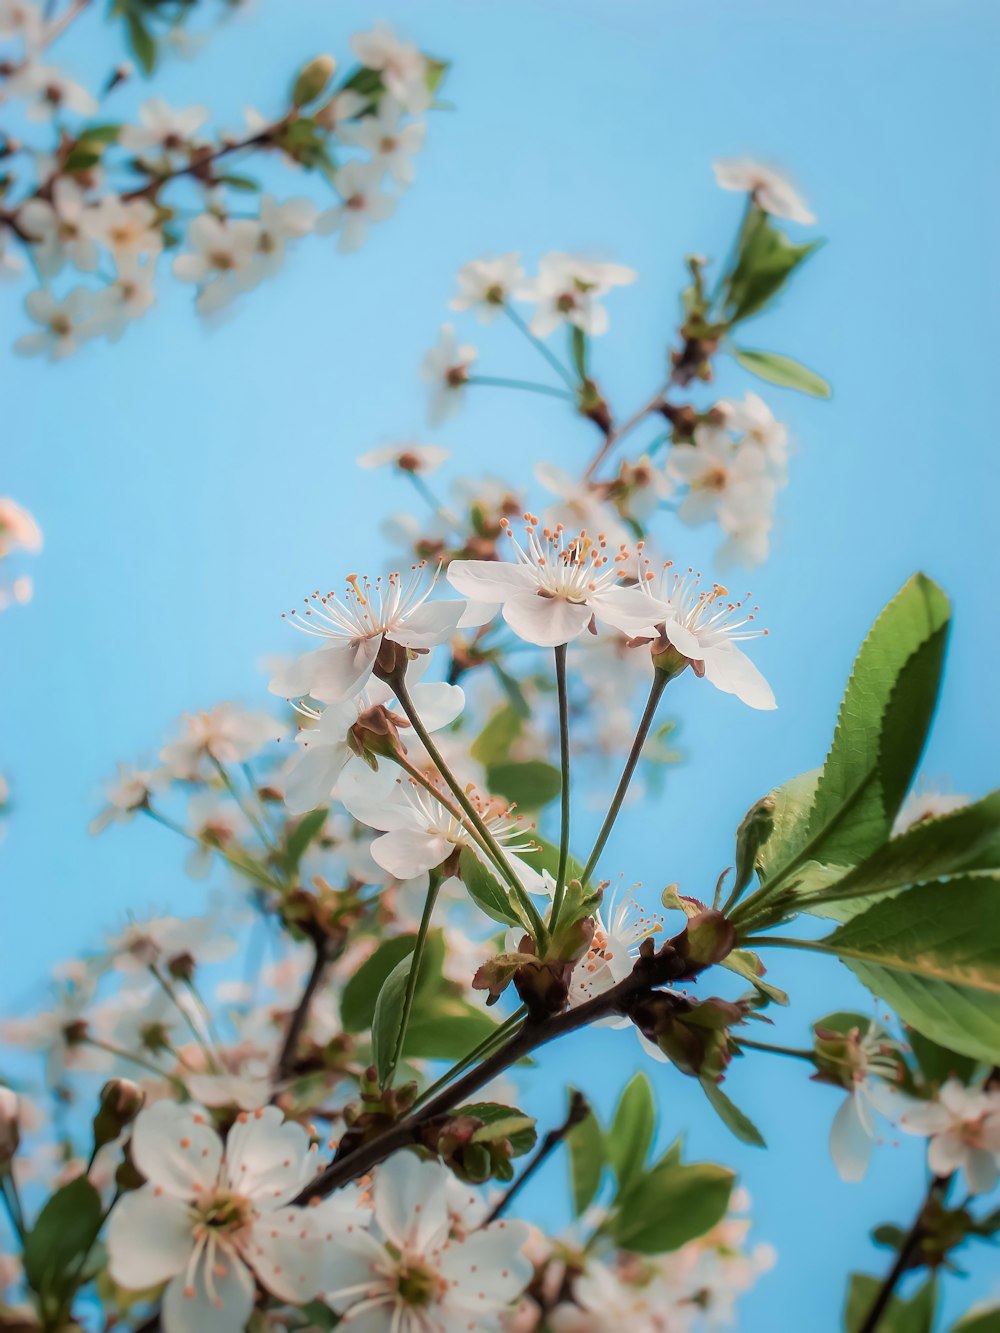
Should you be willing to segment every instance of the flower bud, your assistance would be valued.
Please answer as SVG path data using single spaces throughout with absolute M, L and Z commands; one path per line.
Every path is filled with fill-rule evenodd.
M 20 1108 L 18 1096 L 9 1088 L 0 1086 L 0 1174 L 5 1172 L 19 1145 L 20 1139 Z
M 774 827 L 775 797 L 771 793 L 760 800 L 746 813 L 737 830 L 736 845 L 736 879 L 733 893 L 737 895 L 749 884 L 755 870 L 758 853 L 770 837 Z
M 736 944 L 736 931 L 720 911 L 706 910 L 690 918 L 684 930 L 673 942 L 678 952 L 682 953 L 695 968 L 701 969 L 720 962 L 728 956 Z
M 327 53 L 316 57 L 307 63 L 298 74 L 293 88 L 292 99 L 294 106 L 301 107 L 319 97 L 325 90 L 336 68 L 336 59 Z
M 145 1101 L 145 1094 L 133 1081 L 123 1078 L 114 1078 L 107 1082 L 101 1090 L 99 1109 L 93 1121 L 94 1147 L 95 1151 L 116 1139 L 121 1133 L 137 1116 Z

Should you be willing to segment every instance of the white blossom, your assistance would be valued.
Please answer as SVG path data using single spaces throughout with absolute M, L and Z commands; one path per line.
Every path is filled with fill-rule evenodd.
M 141 256 L 157 255 L 162 248 L 163 240 L 158 226 L 156 209 L 148 200 L 139 198 L 129 201 L 114 195 L 107 195 L 85 210 L 80 218 L 80 228 L 83 235 L 107 247 L 117 262 L 134 260 Z
M 466 262 L 457 272 L 458 293 L 449 302 L 450 309 L 457 311 L 475 310 L 480 323 L 491 323 L 526 282 L 519 252 L 511 252 L 495 258 L 485 257 Z
M 527 519 L 524 547 L 514 537 L 508 521 L 502 521 L 514 547 L 515 561 L 455 560 L 449 566 L 448 579 L 457 590 L 474 601 L 502 610 L 503 618 L 519 638 L 539 646 L 559 646 L 579 637 L 595 619 L 633 637 L 648 634 L 658 612 L 641 588 L 621 586 L 621 565 L 629 553 L 621 548 L 612 557 L 604 537 L 591 538 L 585 531 L 570 539 L 560 525 L 539 531 L 537 520 Z
M 1000 1178 L 1000 1091 L 965 1087 L 956 1079 L 949 1079 L 942 1085 L 935 1099 L 924 1102 L 911 1100 L 898 1118 L 899 1127 L 908 1133 L 928 1137 L 928 1165 L 936 1175 L 945 1176 L 961 1170 L 971 1193 L 986 1193 L 993 1189 Z
M 143 102 L 138 110 L 139 126 L 123 125 L 119 135 L 119 142 L 125 150 L 143 156 L 156 148 L 168 154 L 196 143 L 195 134 L 207 122 L 209 111 L 205 106 L 195 105 L 182 108 L 171 108 L 163 98 L 153 97 Z
M 777 170 L 748 158 L 718 160 L 712 164 L 718 186 L 728 190 L 750 193 L 758 206 L 771 215 L 804 224 L 812 224 L 817 220 L 789 181 Z
M 260 235 L 259 223 L 252 219 L 223 219 L 212 213 L 203 213 L 196 217 L 188 227 L 187 238 L 190 251 L 177 256 L 173 263 L 173 273 L 180 281 L 196 283 L 200 288 L 197 300 L 198 309 L 203 313 L 211 313 L 220 309 L 243 290 L 247 272 L 257 258 Z
M 404 188 L 412 184 L 415 177 L 414 157 L 423 147 L 426 135 L 426 127 L 423 122 L 412 121 L 404 124 L 402 106 L 390 95 L 381 99 L 377 112 L 357 119 L 340 127 L 339 138 L 343 143 L 362 149 L 370 156 L 370 166 L 381 174 L 388 174 L 397 186 Z
M 109 1270 L 114 1280 L 126 1289 L 143 1290 L 167 1282 L 161 1315 L 165 1333 L 242 1333 L 254 1305 L 255 1278 L 280 1301 L 303 1303 L 317 1296 L 326 1282 L 326 1256 L 334 1251 L 329 1208 L 303 1209 L 289 1204 L 314 1172 L 308 1137 L 300 1125 L 284 1122 L 280 1111 L 272 1107 L 241 1115 L 223 1143 L 205 1111 L 197 1106 L 160 1102 L 139 1113 L 131 1137 L 131 1158 L 148 1183 L 120 1199 L 112 1211 L 107 1232 Z
M 452 324 L 443 324 L 438 341 L 423 358 L 420 369 L 421 378 L 430 386 L 431 393 L 428 414 L 430 425 L 438 424 L 459 410 L 471 367 L 478 355 L 476 348 L 469 344 L 458 344 Z
M 315 230 L 320 236 L 339 232 L 338 249 L 341 253 L 356 251 L 365 243 L 371 223 L 385 220 L 391 215 L 397 205 L 397 198 L 383 191 L 381 187 L 383 172 L 378 165 L 354 160 L 346 163 L 336 172 L 335 187 L 342 200 L 341 204 L 320 214 L 316 222 Z
M 8 79 L 9 95 L 32 99 L 24 111 L 28 118 L 35 121 L 49 120 L 67 111 L 79 116 L 91 116 L 98 110 L 98 103 L 82 85 L 72 80 L 57 66 L 36 64 L 30 61 Z
M 352 49 L 361 63 L 368 68 L 380 71 L 387 91 L 412 114 L 419 114 L 430 106 L 432 98 L 427 82 L 427 61 L 417 47 L 400 39 L 388 24 L 379 20 L 369 32 L 355 34 L 351 41 Z
M 86 233 L 83 223 L 88 207 L 84 192 L 76 182 L 62 175 L 53 182 L 50 200 L 36 198 L 28 200 L 18 212 L 18 225 L 34 241 L 32 254 L 38 271 L 43 278 L 55 277 L 68 262 L 84 273 L 93 271 L 98 265 L 98 251 L 93 239 Z
M 408 441 L 400 444 L 383 446 L 359 456 L 357 460 L 358 465 L 365 469 L 374 469 L 385 466 L 393 466 L 402 472 L 413 474 L 429 474 L 437 471 L 449 456 L 449 450 L 441 446 L 431 445 L 423 445 Z
M 47 289 L 39 289 L 29 293 L 25 300 L 25 308 L 31 319 L 41 326 L 40 331 L 22 335 L 15 343 L 15 351 L 26 356 L 45 355 L 52 361 L 62 360 L 76 352 L 82 342 L 92 334 L 91 321 L 94 311 L 94 293 L 81 287 L 76 287 L 60 302 Z
M 239 764 L 250 761 L 267 742 L 276 738 L 277 726 L 268 714 L 251 712 L 231 703 L 222 703 L 207 711 L 183 715 L 181 735 L 162 748 L 160 758 L 170 776 L 184 781 L 196 781 L 205 776 L 213 776 L 216 771 L 211 761 L 223 764 Z
M 541 338 L 547 337 L 562 324 L 568 324 L 591 336 L 597 336 L 606 332 L 609 324 L 607 310 L 597 300 L 615 287 L 633 283 L 638 276 L 635 270 L 619 264 L 596 262 L 560 252 L 551 252 L 541 258 L 537 277 L 522 284 L 517 294 L 520 299 L 534 303 L 537 307 L 530 324 L 532 333 Z

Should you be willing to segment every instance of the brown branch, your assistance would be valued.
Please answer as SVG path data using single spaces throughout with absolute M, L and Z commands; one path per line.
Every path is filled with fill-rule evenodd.
M 289 1019 L 283 1043 L 275 1066 L 274 1081 L 279 1084 L 289 1077 L 293 1070 L 296 1051 L 301 1035 L 307 1021 L 312 1000 L 321 984 L 331 956 L 330 941 L 325 934 L 318 932 L 313 940 L 314 950 L 314 961 L 299 1002 Z
M 154 195 L 166 184 L 176 179 L 192 175 L 211 184 L 211 174 L 208 169 L 221 158 L 242 150 L 272 143 L 277 132 L 284 124 L 284 119 L 246 139 L 224 145 L 208 152 L 203 151 L 194 157 L 185 165 L 160 174 L 152 175 L 145 185 L 124 192 L 119 196 L 125 202 Z
M 641 407 L 618 428 L 612 428 L 605 433 L 605 439 L 583 474 L 583 481 L 591 481 L 597 469 L 614 446 L 629 434 L 648 416 L 655 412 L 662 411 L 664 406 L 664 394 L 668 386 L 658 389 L 649 401 Z
M 858 1333 L 876 1333 L 892 1300 L 899 1282 L 906 1271 L 915 1266 L 919 1249 L 927 1231 L 927 1214 L 937 1201 L 944 1197 L 951 1180 L 952 1176 L 936 1176 L 932 1180 L 912 1226 L 902 1242 L 895 1260 L 884 1280 L 864 1320 L 858 1329 Z
M 633 999 L 668 983 L 692 979 L 702 968 L 691 963 L 668 941 L 657 953 L 638 957 L 631 973 L 607 991 L 584 1004 L 551 1017 L 535 1021 L 528 1019 L 498 1050 L 470 1070 L 414 1114 L 401 1121 L 377 1137 L 349 1151 L 344 1157 L 336 1157 L 292 1202 L 300 1205 L 325 1196 L 370 1171 L 394 1152 L 419 1141 L 423 1131 L 437 1120 L 442 1120 L 487 1083 L 539 1047 L 615 1014 L 626 1013 Z
M 582 1094 L 574 1089 L 571 1097 L 570 1106 L 565 1120 L 561 1125 L 547 1133 L 538 1149 L 521 1174 L 501 1197 L 488 1214 L 483 1224 L 485 1226 L 496 1221 L 525 1185 L 538 1171 L 572 1129 L 590 1114 L 590 1106 Z

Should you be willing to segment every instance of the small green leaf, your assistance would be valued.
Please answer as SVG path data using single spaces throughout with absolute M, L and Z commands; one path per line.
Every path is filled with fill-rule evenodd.
M 42 1209 L 24 1244 L 23 1258 L 25 1277 L 30 1287 L 40 1296 L 60 1301 L 70 1295 L 76 1283 L 79 1262 L 94 1242 L 100 1229 L 103 1212 L 100 1196 L 86 1176 L 80 1176 L 53 1194 Z
M 656 1109 L 652 1089 L 645 1075 L 640 1072 L 635 1074 L 623 1091 L 605 1141 L 608 1158 L 618 1182 L 619 1192 L 625 1191 L 642 1170 L 654 1137 L 656 1121 Z
M 511 1144 L 512 1156 L 517 1157 L 531 1151 L 537 1140 L 535 1121 L 516 1108 L 497 1103 L 475 1103 L 460 1107 L 453 1113 L 458 1116 L 465 1115 L 482 1120 L 487 1129 L 476 1131 L 478 1139 L 474 1136 L 473 1141 L 490 1142 L 502 1136 Z
M 561 790 L 561 776 L 559 770 L 549 763 L 537 759 L 523 762 L 502 762 L 491 765 L 487 770 L 487 778 L 490 791 L 501 795 L 525 811 L 536 811 L 557 797 Z
M 404 999 L 413 959 L 408 956 L 400 961 L 388 976 L 377 998 L 371 1032 L 373 1062 L 381 1085 L 385 1086 L 391 1074 L 393 1057 L 401 1026 Z
M 951 1078 L 956 1078 L 964 1084 L 969 1083 L 977 1067 L 977 1060 L 947 1049 L 932 1041 L 914 1028 L 907 1028 L 907 1039 L 921 1072 L 929 1083 L 939 1086 Z
M 301 818 L 288 837 L 286 847 L 286 861 L 290 872 L 294 874 L 308 848 L 324 827 L 328 813 L 327 808 L 320 808 L 310 812 Z
M 748 980 L 766 998 L 781 1005 L 789 1005 L 789 996 L 785 991 L 763 980 L 766 968 L 757 954 L 745 949 L 734 949 L 722 960 L 720 965 Z
M 731 345 L 730 350 L 734 358 L 742 367 L 763 380 L 782 387 L 794 389 L 815 397 L 830 398 L 832 391 L 829 383 L 820 376 L 792 358 L 779 354 L 743 349 Z
M 344 1031 L 348 1033 L 365 1032 L 371 1027 L 379 994 L 389 975 L 398 964 L 413 951 L 416 935 L 410 934 L 390 938 L 382 942 L 371 956 L 365 960 L 347 983 L 341 997 L 341 1023 Z
M 233 173 L 228 173 L 216 177 L 217 181 L 228 186 L 232 189 L 242 192 L 256 192 L 261 188 L 259 182 L 249 176 Z
M 523 717 L 509 702 L 494 712 L 470 748 L 471 756 L 484 765 L 491 765 L 508 759 L 511 747 L 520 734 L 523 723 Z
M 432 1003 L 422 1003 L 418 997 L 415 1002 L 404 1045 L 404 1054 L 411 1058 L 460 1060 L 496 1030 L 496 1024 L 489 1014 L 460 1000 L 443 997 Z
M 492 873 L 469 848 L 464 848 L 460 853 L 459 874 L 475 903 L 492 919 L 503 924 L 523 927 L 524 923 L 512 904 L 509 893 Z
M 739 1140 L 750 1145 L 765 1147 L 766 1143 L 761 1133 L 750 1119 L 732 1101 L 716 1082 L 703 1079 L 701 1085 L 708 1099 L 724 1123 Z
M 619 1248 L 645 1254 L 657 1254 L 675 1250 L 710 1231 L 725 1216 L 735 1180 L 734 1172 L 713 1163 L 678 1164 L 654 1168 L 629 1190 L 622 1207 L 616 1209 L 612 1224 L 612 1235 Z
M 145 24 L 140 14 L 130 9 L 125 16 L 129 45 L 145 74 L 149 76 L 153 71 L 157 61 L 157 43 Z
M 786 235 L 775 226 L 766 213 L 754 206 L 749 214 L 741 235 L 739 252 L 732 273 L 727 277 L 724 312 L 729 324 L 735 324 L 757 313 L 772 301 L 801 263 L 819 247 L 819 241 L 797 245 L 789 241 Z
M 600 1185 L 606 1159 L 604 1138 L 599 1124 L 592 1111 L 571 1129 L 566 1138 L 569 1155 L 574 1213 L 578 1217 L 586 1210 L 596 1195 Z

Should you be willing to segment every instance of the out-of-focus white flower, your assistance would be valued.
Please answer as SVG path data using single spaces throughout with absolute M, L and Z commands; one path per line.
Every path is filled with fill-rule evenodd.
M 993 1189 L 1000 1178 L 1000 1092 L 965 1087 L 956 1079 L 950 1079 L 941 1086 L 936 1098 L 925 1102 L 911 1100 L 898 1118 L 899 1127 L 909 1133 L 928 1137 L 928 1165 L 936 1175 L 945 1176 L 961 1170 L 971 1193 L 985 1193 Z
M 475 310 L 480 323 L 492 322 L 524 284 L 525 274 L 519 253 L 511 252 L 495 258 L 485 257 L 469 261 L 460 267 L 457 273 L 458 292 L 448 304 L 455 311 Z
M 7 557 L 19 549 L 32 554 L 40 552 L 43 544 L 42 532 L 33 515 L 25 508 L 9 497 L 0 496 L 0 559 Z
M 649 568 L 642 582 L 657 609 L 667 605 L 667 615 L 658 622 L 658 640 L 663 640 L 690 663 L 697 676 L 706 678 L 722 692 L 734 694 L 750 707 L 767 710 L 776 708 L 773 692 L 756 667 L 736 644 L 768 634 L 766 629 L 758 629 L 754 623 L 758 607 L 748 607 L 743 600 L 731 601 L 728 589 L 717 583 L 706 589 L 701 588 L 700 575 L 689 568 L 684 574 L 675 573 L 669 561 L 658 575 Z M 661 643 L 657 641 L 653 651 L 661 651 Z
M 145 807 L 154 791 L 165 784 L 168 779 L 167 774 L 161 771 L 137 770 L 119 763 L 117 776 L 104 786 L 106 806 L 90 823 L 90 833 L 98 833 L 113 823 L 127 822 L 135 813 Z
M 48 120 L 67 111 L 79 116 L 92 116 L 98 109 L 98 102 L 83 86 L 70 79 L 56 66 L 35 64 L 29 61 L 12 75 L 7 82 L 8 95 L 32 99 L 25 110 L 25 116 L 34 121 Z
M 728 190 L 750 193 L 758 206 L 771 215 L 804 224 L 813 224 L 816 218 L 786 177 L 775 169 L 748 158 L 717 160 L 712 164 L 718 186 Z
M 139 198 L 127 201 L 115 195 L 107 195 L 86 209 L 80 217 L 80 228 L 83 235 L 107 247 L 117 262 L 133 261 L 142 255 L 157 255 L 162 248 L 163 240 L 158 226 L 156 209 L 148 200 Z
M 552 252 L 541 257 L 538 277 L 522 283 L 517 293 L 518 298 L 535 304 L 537 308 L 531 320 L 531 331 L 538 337 L 545 338 L 563 323 L 568 324 L 591 336 L 597 336 L 606 332 L 609 325 L 607 311 L 598 299 L 615 287 L 629 284 L 635 281 L 638 275 L 635 270 L 619 264 L 592 261 L 560 252 Z
M 449 566 L 448 579 L 457 590 L 480 604 L 502 610 L 504 619 L 519 637 L 538 646 L 560 646 L 580 636 L 595 619 L 631 636 L 648 635 L 659 613 L 643 589 L 622 587 L 620 566 L 628 554 L 620 550 L 611 557 L 603 537 L 591 538 L 585 533 L 569 539 L 561 527 L 539 531 L 536 519 L 526 521 L 526 539 L 524 547 L 514 537 L 508 521 L 502 521 L 514 547 L 515 561 L 455 560 Z
M 972 798 L 967 795 L 948 793 L 927 789 L 909 793 L 894 822 L 892 829 L 892 836 L 898 836 L 920 823 L 952 813 L 970 804 Z
M 0 38 L 7 39 L 20 38 L 29 50 L 37 46 L 44 32 L 44 22 L 40 6 L 32 0 L 0 0 Z
M 15 351 L 25 356 L 46 355 L 52 361 L 62 360 L 76 352 L 81 344 L 92 332 L 90 324 L 94 311 L 94 293 L 79 286 L 73 289 L 61 303 L 47 289 L 39 289 L 29 293 L 25 300 L 25 308 L 31 319 L 42 327 L 39 331 L 22 335 L 15 343 Z
M 376 164 L 351 160 L 338 169 L 335 178 L 335 187 L 343 203 L 320 214 L 314 227 L 318 235 L 339 233 L 338 250 L 343 253 L 355 251 L 365 243 L 371 223 L 385 220 L 392 214 L 398 201 L 396 197 L 381 190 L 383 171 Z
M 92 272 L 98 265 L 98 252 L 93 240 L 84 230 L 83 221 L 88 207 L 84 193 L 76 182 L 61 175 L 53 184 L 50 201 L 38 198 L 27 201 L 18 212 L 18 225 L 34 241 L 33 252 L 34 261 L 41 276 L 47 278 L 57 275 L 68 262 L 83 272 Z
M 365 714 L 378 709 L 386 709 L 392 714 L 396 703 L 391 688 L 382 681 L 371 679 L 363 693 L 319 711 L 299 704 L 300 712 L 315 722 L 316 726 L 300 729 L 296 738 L 301 751 L 285 772 L 285 802 L 292 814 L 303 814 L 328 802 L 340 774 L 357 752 L 350 742 L 350 730 L 359 722 L 364 723 Z M 449 725 L 459 716 L 464 705 L 464 694 L 459 687 L 441 682 L 420 682 L 409 687 L 413 703 L 424 725 L 432 732 Z M 394 725 L 406 727 L 406 718 L 393 716 Z
M 223 933 L 211 917 L 180 918 L 167 916 L 128 923 L 124 929 L 107 939 L 106 947 L 116 970 L 128 972 L 140 971 L 162 961 L 187 956 L 196 964 L 216 962 L 231 956 L 238 947 L 238 941 L 231 935 Z
M 426 126 L 421 122 L 403 123 L 403 108 L 392 96 L 382 97 L 378 110 L 375 114 L 362 117 L 341 127 L 338 138 L 344 143 L 361 149 L 369 154 L 372 167 L 381 173 L 388 174 L 397 185 L 404 188 L 412 184 L 415 177 L 414 157 L 423 147 L 426 135 Z
M 366 578 L 350 575 L 342 599 L 332 593 L 311 595 L 303 615 L 294 610 L 289 618 L 295 627 L 327 642 L 287 666 L 270 681 L 269 690 L 286 697 L 311 695 L 322 702 L 335 703 L 361 691 L 371 676 L 383 641 L 414 649 L 431 648 L 449 639 L 469 609 L 464 601 L 430 601 L 440 570 L 427 579 L 423 562 L 414 568 L 408 579 L 394 572 L 372 584 Z
M 254 219 L 223 219 L 211 213 L 203 213 L 194 219 L 188 228 L 187 239 L 190 251 L 177 256 L 173 264 L 173 272 L 180 281 L 196 283 L 200 289 L 197 300 L 198 309 L 203 313 L 211 313 L 220 309 L 243 290 L 247 272 L 255 261 L 259 250 L 260 226 Z
M 230 849 L 252 837 L 253 827 L 244 811 L 232 800 L 214 790 L 196 792 L 188 804 L 187 821 L 191 835 L 199 840 L 201 845 L 192 848 L 185 860 L 185 870 L 193 878 L 202 878 L 208 875 L 214 863 L 216 852 Z
M 422 445 L 409 441 L 401 444 L 384 446 L 368 452 L 358 457 L 357 462 L 360 467 L 367 469 L 373 469 L 385 466 L 394 466 L 400 471 L 412 474 L 429 474 L 434 472 L 445 462 L 449 455 L 449 450 L 441 446 L 431 445 Z
M 119 135 L 119 143 L 127 151 L 145 156 L 151 149 L 158 149 L 168 154 L 183 149 L 195 142 L 195 135 L 208 119 L 209 111 L 205 106 L 195 105 L 182 108 L 171 108 L 163 98 L 153 97 L 143 102 L 138 110 L 139 126 L 123 125 Z
M 22 256 L 11 247 L 9 234 L 5 230 L 0 236 L 0 280 L 14 279 L 18 277 L 24 272 L 25 264 Z
M 360 62 L 368 68 L 380 71 L 387 91 L 412 114 L 418 114 L 430 107 L 432 95 L 427 83 L 427 61 L 417 47 L 401 40 L 388 24 L 379 20 L 369 32 L 355 34 L 351 41 L 352 49 Z
M 527 1225 L 516 1221 L 496 1222 L 474 1229 L 455 1223 L 453 1204 L 456 1181 L 439 1162 L 421 1162 L 406 1150 L 395 1155 L 375 1171 L 373 1220 L 367 1230 L 358 1224 L 340 1235 L 333 1260 L 335 1276 L 327 1299 L 344 1317 L 344 1326 L 368 1333 L 392 1329 L 393 1333 L 430 1333 L 434 1329 L 496 1331 L 503 1311 L 522 1293 L 534 1270 L 522 1251 L 528 1236 Z
M 742 436 L 742 443 L 752 443 L 762 450 L 767 460 L 770 471 L 776 481 L 784 481 L 787 473 L 788 447 L 788 435 L 786 426 L 776 419 L 767 404 L 755 393 L 747 392 L 742 402 L 723 400 L 716 405 L 716 411 L 723 414 L 727 428 Z
M 249 761 L 270 741 L 276 738 L 277 724 L 268 714 L 250 712 L 232 703 L 222 703 L 205 712 L 182 715 L 182 734 L 163 748 L 160 757 L 169 775 L 179 780 L 196 781 L 216 772 L 209 760 L 224 764 L 241 764 Z
M 688 489 L 678 509 L 678 515 L 684 523 L 696 525 L 719 517 L 721 507 L 728 500 L 744 509 L 753 509 L 769 515 L 773 506 L 774 484 L 769 475 L 766 455 L 755 447 L 736 447 L 725 430 L 704 424 L 695 428 L 693 445 L 679 445 L 671 450 L 667 465 L 667 473 L 674 481 L 687 485 Z
M 252 1313 L 256 1278 L 277 1299 L 298 1304 L 314 1298 L 325 1286 L 325 1255 L 334 1250 L 330 1206 L 304 1210 L 289 1204 L 314 1171 L 308 1136 L 299 1124 L 285 1123 L 281 1112 L 272 1106 L 239 1117 L 223 1145 L 207 1113 L 197 1106 L 160 1102 L 139 1113 L 131 1137 L 131 1155 L 148 1184 L 124 1196 L 112 1210 L 106 1235 L 112 1279 L 127 1289 L 142 1290 L 167 1282 L 161 1317 L 166 1333 L 241 1333 Z
M 459 410 L 471 367 L 477 358 L 477 349 L 469 344 L 458 344 L 452 324 L 443 324 L 437 344 L 424 356 L 420 369 L 421 378 L 430 386 L 431 394 L 428 414 L 430 425 L 438 424 Z
M 318 210 L 311 200 L 297 196 L 281 202 L 268 193 L 260 197 L 258 212 L 257 259 L 247 270 L 248 281 L 252 282 L 274 275 L 284 262 L 288 244 L 308 235 L 316 225 Z
M 871 1021 L 865 1029 L 855 1028 L 847 1033 L 843 1049 L 843 1067 L 839 1075 L 848 1093 L 835 1115 L 830 1129 L 829 1146 L 832 1159 L 841 1179 L 850 1182 L 860 1181 L 867 1171 L 876 1134 L 875 1112 L 893 1121 L 902 1104 L 894 1085 L 899 1075 L 899 1045 Z
M 562 524 L 566 529 L 601 533 L 612 550 L 628 543 L 631 534 L 616 512 L 602 497 L 600 489 L 550 462 L 543 461 L 535 464 L 534 475 L 541 485 L 558 498 L 557 502 L 546 507 L 541 516 L 543 523 L 550 529 Z
M 132 322 L 142 317 L 155 303 L 155 261 L 140 262 L 121 258 L 118 263 L 118 273 L 115 279 L 94 295 L 94 312 L 90 327 L 92 333 L 117 342 Z

